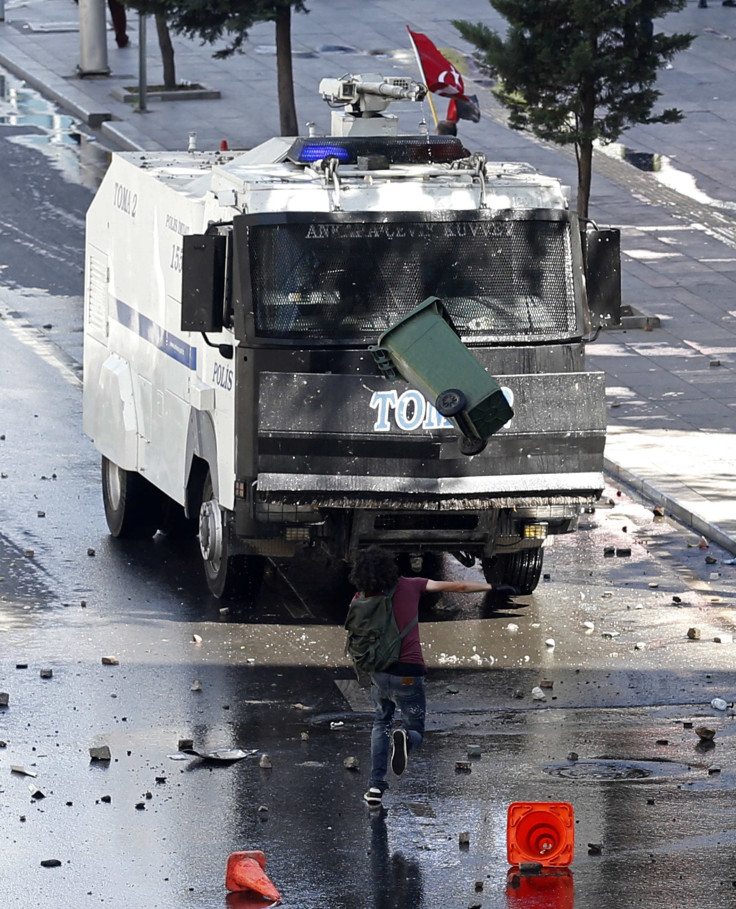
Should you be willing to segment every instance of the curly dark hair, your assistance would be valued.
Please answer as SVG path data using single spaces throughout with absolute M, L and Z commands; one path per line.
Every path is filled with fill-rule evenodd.
M 394 556 L 389 552 L 377 546 L 373 546 L 357 552 L 349 578 L 350 582 L 361 592 L 368 596 L 375 596 L 387 589 L 393 588 L 399 579 L 399 571 Z

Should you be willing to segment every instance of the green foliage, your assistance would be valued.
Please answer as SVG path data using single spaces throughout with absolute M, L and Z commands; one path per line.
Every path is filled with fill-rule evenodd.
M 683 8 L 687 0 L 489 0 L 491 6 L 509 22 L 505 39 L 482 23 L 474 24 L 454 19 L 453 24 L 464 38 L 477 48 L 475 56 L 481 66 L 499 80 L 494 92 L 510 112 L 509 125 L 517 129 L 529 129 L 539 137 L 560 144 L 574 144 L 579 148 L 595 141 L 612 142 L 627 128 L 638 123 L 678 122 L 683 114 L 674 107 L 653 114 L 653 108 L 661 93 L 654 88 L 659 69 L 693 42 L 695 35 L 655 33 L 652 20 Z
M 224 58 L 241 51 L 249 29 L 259 21 L 275 21 L 284 10 L 292 9 L 299 12 L 308 12 L 303 0 L 125 0 L 125 5 L 145 14 L 164 13 L 172 31 L 194 38 L 199 38 L 205 43 L 212 43 L 224 37 L 228 40 L 227 46 L 213 54 L 217 58 Z

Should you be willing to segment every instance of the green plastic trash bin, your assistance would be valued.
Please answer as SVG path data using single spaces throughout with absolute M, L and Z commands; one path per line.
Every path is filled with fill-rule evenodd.
M 483 446 L 473 446 L 472 441 L 485 441 L 511 419 L 513 412 L 496 380 L 490 375 L 462 342 L 444 306 L 437 297 L 430 297 L 380 336 L 378 343 L 371 350 L 381 371 L 390 378 L 401 377 L 422 393 L 442 415 L 452 420 L 468 441 L 466 453 L 473 453 L 472 449 L 481 450 Z

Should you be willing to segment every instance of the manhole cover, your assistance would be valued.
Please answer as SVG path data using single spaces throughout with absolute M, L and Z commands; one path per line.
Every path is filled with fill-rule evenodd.
M 552 776 L 566 779 L 600 781 L 639 780 L 654 777 L 670 777 L 685 773 L 690 769 L 686 766 L 672 762 L 654 761 L 640 761 L 602 760 L 579 761 L 571 763 L 547 765 L 542 770 Z

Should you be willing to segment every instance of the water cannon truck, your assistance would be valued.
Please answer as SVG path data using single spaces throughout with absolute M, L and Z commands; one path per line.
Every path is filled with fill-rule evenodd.
M 428 553 L 450 553 L 468 567 L 478 561 L 487 579 L 532 593 L 541 576 L 544 548 L 556 535 L 570 532 L 603 489 L 604 375 L 585 370 L 591 286 L 583 250 L 595 244 L 594 228 L 582 232 L 560 182 L 522 163 L 489 161 L 454 137 L 399 132 L 398 116 L 386 111 L 397 101 L 403 113 L 425 97 L 426 88 L 409 78 L 364 74 L 322 80 L 319 91 L 332 109 L 331 134 L 273 138 L 247 151 L 132 152 L 115 154 L 87 215 L 84 326 L 84 429 L 100 452 L 103 502 L 110 533 L 117 537 L 198 537 L 207 586 L 215 598 L 255 594 L 265 559 L 286 560 L 299 553 L 345 565 L 361 546 L 388 547 L 417 571 Z

